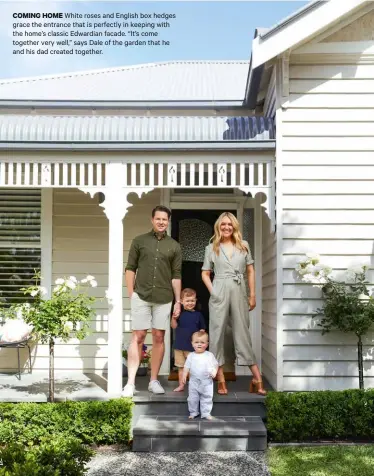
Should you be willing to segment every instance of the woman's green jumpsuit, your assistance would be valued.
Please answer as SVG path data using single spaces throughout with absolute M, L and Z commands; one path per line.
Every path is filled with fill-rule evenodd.
M 249 310 L 245 276 L 248 266 L 254 262 L 252 258 L 248 243 L 244 242 L 249 251 L 245 252 L 235 248 L 231 258 L 227 256 L 221 245 L 218 256 L 213 250 L 213 245 L 209 244 L 205 250 L 205 256 L 202 270 L 214 272 L 213 287 L 209 302 L 209 349 L 215 356 L 220 366 L 224 365 L 224 337 L 226 328 L 231 321 L 235 353 L 238 365 L 252 365 L 256 363 L 252 347 L 249 326 Z

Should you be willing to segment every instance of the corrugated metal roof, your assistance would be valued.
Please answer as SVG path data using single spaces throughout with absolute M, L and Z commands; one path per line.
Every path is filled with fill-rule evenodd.
M 73 73 L 7 80 L 0 80 L 0 100 L 98 101 L 236 101 L 244 99 L 246 82 L 249 68 L 249 61 L 178 61 L 172 62 L 146 64 L 116 68 L 111 68 Z
M 274 125 L 272 119 L 258 116 L 248 117 L 203 117 L 191 116 L 153 117 L 139 116 L 135 117 L 115 116 L 85 116 L 11 115 L 5 114 L 0 116 L 0 142 L 143 142 L 151 142 L 232 141 L 271 140 L 275 138 Z

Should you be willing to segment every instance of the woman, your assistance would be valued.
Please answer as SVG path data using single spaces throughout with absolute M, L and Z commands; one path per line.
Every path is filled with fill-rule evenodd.
M 252 256 L 247 242 L 242 240 L 238 222 L 235 216 L 228 211 L 219 216 L 214 226 L 214 235 L 205 250 L 205 257 L 202 269 L 202 279 L 210 294 L 209 304 L 210 320 L 210 350 L 215 356 L 220 366 L 217 374 L 218 382 L 218 393 L 224 396 L 228 393 L 222 367 L 224 363 L 224 335 L 230 316 L 232 328 L 235 352 L 239 365 L 248 365 L 253 375 L 250 386 L 249 392 L 266 395 L 263 385 L 261 375 L 252 350 L 249 328 L 249 310 L 253 310 L 256 306 L 255 287 L 255 277 Z M 246 291 L 245 273 L 247 273 L 249 288 L 249 298 Z M 214 270 L 214 282 L 211 281 L 211 274 Z

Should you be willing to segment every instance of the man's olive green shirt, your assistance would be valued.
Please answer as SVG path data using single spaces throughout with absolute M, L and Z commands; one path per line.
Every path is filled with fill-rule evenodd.
M 135 237 L 130 248 L 127 264 L 125 269 L 136 272 L 135 286 L 134 290 L 142 300 L 160 304 L 170 303 L 173 299 L 172 279 L 181 279 L 182 255 L 180 245 L 165 233 L 159 241 L 153 229 L 151 232 Z

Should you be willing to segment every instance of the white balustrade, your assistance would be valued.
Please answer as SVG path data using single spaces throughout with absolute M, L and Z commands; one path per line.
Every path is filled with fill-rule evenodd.
M 273 187 L 274 167 L 274 160 L 266 161 L 248 161 L 248 163 L 177 163 L 122 163 L 121 172 L 122 176 L 117 178 L 123 187 L 140 188 L 148 187 L 155 188 L 236 188 L 264 189 Z M 106 171 L 109 163 L 79 163 L 63 162 L 59 163 L 47 162 L 42 163 L 16 162 L 0 162 L 0 187 L 50 187 L 57 188 L 80 187 L 94 187 L 101 188 L 106 186 Z

